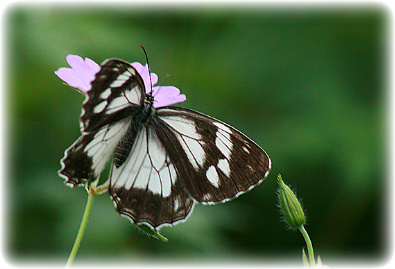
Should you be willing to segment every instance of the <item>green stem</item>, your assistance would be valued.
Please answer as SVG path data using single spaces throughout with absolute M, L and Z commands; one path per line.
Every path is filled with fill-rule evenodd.
M 78 250 L 85 230 L 88 220 L 89 215 L 92 207 L 94 198 L 96 194 L 92 191 L 88 191 L 88 198 L 81 224 L 76 238 L 72 249 L 66 264 L 66 267 L 70 267 L 72 264 L 74 260 Z
M 309 258 L 310 264 L 311 267 L 315 267 L 315 263 L 314 254 L 312 243 L 308 234 L 303 225 L 301 226 L 300 226 L 299 230 L 302 234 L 305 240 L 307 247 L 308 254 Z

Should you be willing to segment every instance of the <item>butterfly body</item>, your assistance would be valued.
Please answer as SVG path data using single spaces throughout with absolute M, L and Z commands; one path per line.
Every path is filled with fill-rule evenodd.
M 228 201 L 249 190 L 261 182 L 268 175 L 271 164 L 269 157 L 259 146 L 239 131 L 227 124 L 198 112 L 184 108 L 170 106 L 155 108 L 155 94 L 152 89 L 146 90 L 147 84 L 133 66 L 121 60 L 108 60 L 103 63 L 92 84 L 82 108 L 80 121 L 81 137 L 70 147 L 66 150 L 59 173 L 72 186 L 92 181 L 99 176 L 108 160 L 113 153 L 113 163 L 111 171 L 109 192 L 119 213 L 131 219 L 134 224 L 142 223 L 155 228 L 173 224 L 187 219 L 196 203 L 211 204 Z

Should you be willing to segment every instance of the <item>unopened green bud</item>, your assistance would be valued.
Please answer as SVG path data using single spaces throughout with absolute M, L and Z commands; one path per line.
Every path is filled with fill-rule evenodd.
M 303 211 L 302 207 L 299 201 L 294 193 L 283 181 L 280 174 L 277 178 L 279 188 L 278 193 L 278 197 L 280 205 L 281 212 L 283 216 L 285 221 L 289 226 L 289 227 L 293 229 L 297 229 L 304 225 L 306 221 L 305 215 Z

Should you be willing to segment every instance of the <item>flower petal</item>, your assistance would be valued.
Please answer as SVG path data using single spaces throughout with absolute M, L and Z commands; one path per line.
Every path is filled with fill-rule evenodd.
M 65 82 L 72 87 L 80 89 L 84 91 L 86 91 L 86 87 L 84 82 L 81 79 L 76 73 L 75 70 L 74 70 L 70 68 L 66 68 L 62 67 L 64 68 L 60 68 L 56 71 L 55 72 L 56 75 Z
M 85 58 L 85 63 L 87 67 L 92 71 L 90 72 L 95 72 L 95 74 L 100 70 L 100 66 L 95 62 L 92 60 L 88 58 Z
M 158 87 L 153 87 L 154 93 L 154 107 L 157 108 L 175 104 L 180 102 L 184 102 L 186 100 L 186 96 L 184 94 L 180 94 L 180 90 L 177 88 L 173 86 L 156 86 Z
M 79 89 L 85 92 L 90 89 L 90 85 L 94 78 L 96 73 L 100 70 L 100 66 L 89 58 L 85 58 L 85 62 L 80 56 L 74 55 L 68 55 L 66 58 L 67 61 L 72 68 L 61 68 L 56 71 L 55 70 L 55 74 L 64 81 L 71 86 Z
M 151 92 L 151 82 L 153 87 L 158 81 L 158 77 L 155 73 L 151 73 L 150 74 L 147 63 L 144 67 L 141 63 L 137 62 L 135 62 L 131 64 L 133 66 L 143 79 L 146 93 L 147 94 Z

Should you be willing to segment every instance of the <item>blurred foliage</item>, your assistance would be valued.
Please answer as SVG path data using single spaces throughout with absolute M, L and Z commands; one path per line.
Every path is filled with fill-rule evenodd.
M 281 173 L 285 181 L 296 188 L 307 212 L 307 228 L 315 248 L 325 262 L 354 259 L 379 261 L 388 257 L 388 187 L 387 174 L 388 76 L 389 12 L 382 6 L 308 6 L 280 7 L 260 5 L 208 6 L 160 6 L 156 8 L 125 3 L 116 5 L 11 4 L 5 11 L 5 62 L 7 118 L 7 156 L 6 213 L 6 249 L 8 258 L 15 262 L 28 260 L 65 262 L 77 232 L 87 198 L 84 188 L 66 188 L 56 173 L 64 150 L 79 137 L 78 118 L 83 97 L 63 84 L 52 72 L 66 65 L 66 54 L 76 54 L 100 62 L 113 57 L 145 63 L 145 57 L 139 45 L 143 45 L 148 53 L 151 71 L 159 74 L 159 84 L 177 86 L 188 98 L 182 105 L 210 115 L 233 125 L 261 145 L 272 159 L 273 167 L 268 179 L 252 191 L 229 203 L 212 206 L 197 206 L 187 222 L 160 231 L 170 241 L 166 243 L 144 236 L 125 219 L 118 216 L 108 195 L 102 195 L 96 198 L 85 235 L 77 259 L 125 261 L 129 262 L 220 261 L 226 258 L 236 261 L 281 262 L 288 258 L 300 261 L 303 240 L 300 235 L 286 230 L 280 221 L 276 198 L 276 174 Z

